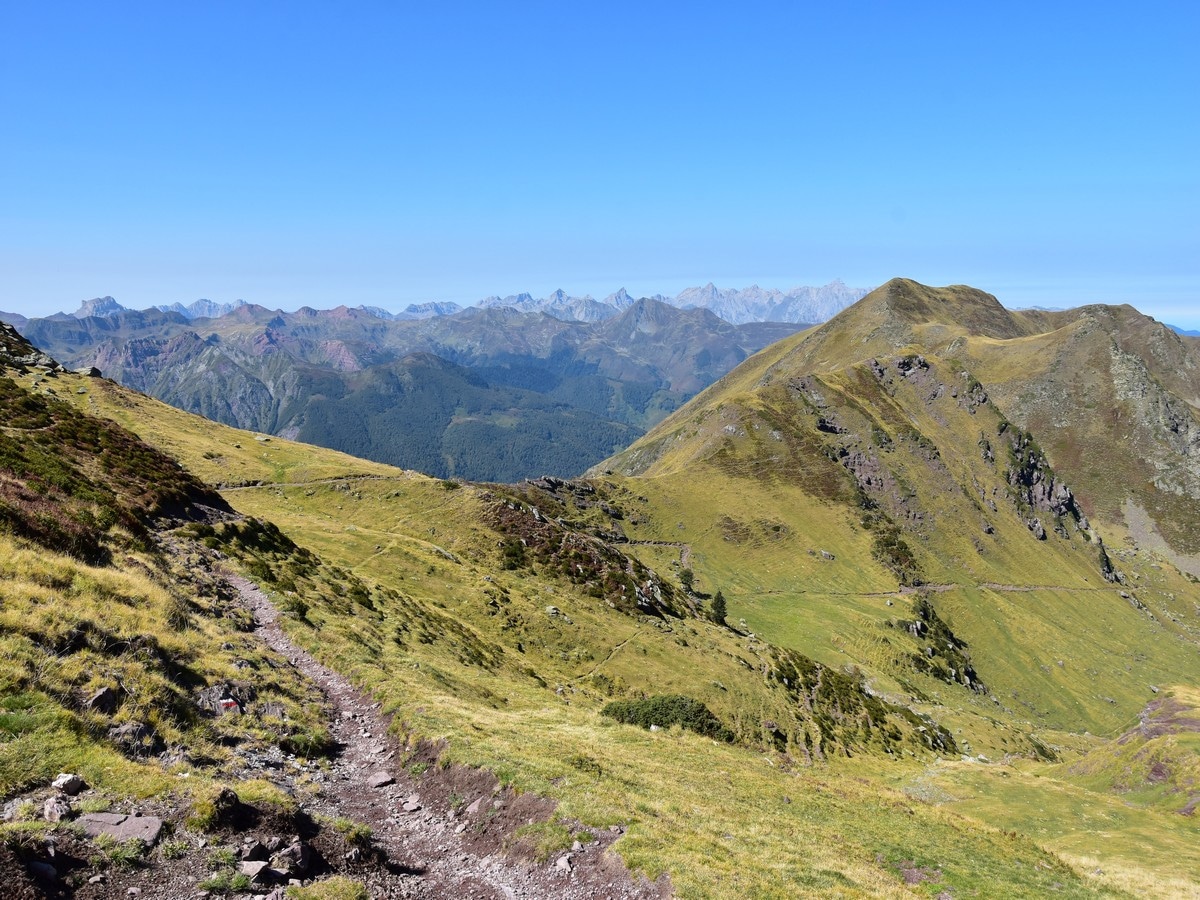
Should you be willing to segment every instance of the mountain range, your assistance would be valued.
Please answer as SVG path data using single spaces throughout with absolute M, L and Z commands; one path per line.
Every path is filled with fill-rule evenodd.
M 649 298 L 682 309 L 707 309 L 731 324 L 778 322 L 800 324 L 824 321 L 867 293 L 867 289 L 847 287 L 840 279 L 820 287 L 803 286 L 784 291 L 753 286 L 743 289 L 719 289 L 710 282 L 703 287 L 686 288 L 673 298 L 657 294 Z M 588 295 L 574 297 L 559 289 L 544 298 L 536 298 L 527 293 L 483 298 L 474 306 L 482 308 L 509 308 L 531 313 L 543 312 L 562 320 L 593 323 L 617 316 L 636 301 L 622 288 L 599 301 Z M 451 301 L 430 301 L 409 305 L 398 313 L 375 306 L 360 306 L 356 309 L 386 320 L 408 320 L 454 315 L 465 308 Z M 201 299 L 185 306 L 179 302 L 157 305 L 154 309 L 177 313 L 187 320 L 222 317 L 248 304 L 244 300 L 222 303 Z M 76 318 L 113 315 L 129 311 L 110 296 L 85 301 L 74 313 L 58 313 L 50 318 L 69 316 Z M 27 319 L 14 313 L 0 313 L 0 320 L 19 326 Z
M 628 302 L 620 313 L 584 323 L 510 305 L 473 307 L 453 313 L 384 318 L 364 309 L 274 311 L 243 302 L 213 319 L 193 314 L 214 309 L 194 304 L 192 310 L 125 310 L 108 297 L 86 303 L 76 314 L 13 321 L 33 340 L 72 368 L 95 367 L 121 382 L 184 409 L 240 428 L 295 438 L 444 477 L 506 482 L 547 473 L 571 477 L 624 445 L 752 353 L 803 326 L 787 323 L 730 324 L 703 308 L 681 309 L 649 298 Z
M 618 883 L 626 896 L 1187 896 L 1197 893 L 1200 719 L 1200 599 L 1197 533 L 1200 344 L 1126 307 L 1011 312 L 984 291 L 892 280 L 818 327 L 787 336 L 742 361 L 581 478 L 483 484 L 445 480 L 206 420 L 94 375 L 71 372 L 8 328 L 0 336 L 0 522 L 0 799 L 11 800 L 0 865 L 24 889 L 56 864 L 82 885 L 99 870 L 117 897 L 143 872 L 160 884 L 229 886 L 242 852 L 269 855 L 255 873 L 292 865 L 253 847 L 283 829 L 329 867 L 293 875 L 301 882 L 414 893 L 518 892 L 501 867 L 529 860 L 520 889 L 533 896 L 586 896 Z M 169 851 L 144 851 L 128 869 L 74 829 L 30 820 L 49 798 L 55 773 L 77 771 L 91 786 L 86 808 L 147 809 L 174 827 Z M 677 322 L 677 310 L 644 300 L 617 318 L 622 346 Z M 470 313 L 535 344 L 563 324 L 508 308 Z M 319 350 L 303 324 L 318 314 L 269 327 L 294 360 Z M 249 306 L 229 314 L 250 342 L 268 339 Z M 120 317 L 79 319 L 84 331 L 134 327 Z M 177 329 L 177 314 L 154 313 L 139 328 Z M 379 787 L 341 786 L 374 771 Z M 381 320 L 346 310 L 347 322 Z

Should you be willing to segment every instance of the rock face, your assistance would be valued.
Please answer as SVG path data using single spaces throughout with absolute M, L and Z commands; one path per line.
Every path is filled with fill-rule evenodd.
M 20 369 L 39 368 L 55 372 L 65 371 L 61 365 L 51 357 L 36 348 L 20 335 L 14 327 L 5 323 L 0 323 L 0 365 L 5 365 Z

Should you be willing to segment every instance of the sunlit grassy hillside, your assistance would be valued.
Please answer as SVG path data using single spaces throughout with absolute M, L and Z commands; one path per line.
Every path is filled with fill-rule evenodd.
M 1037 541 L 1012 507 L 988 517 L 959 495 L 939 507 L 938 492 L 920 491 L 924 514 L 951 517 L 962 503 L 994 524 L 996 545 L 980 558 L 966 532 L 945 539 L 977 568 L 960 570 L 945 559 L 941 546 L 901 534 L 918 569 L 908 572 L 877 538 L 883 518 L 866 527 L 856 485 L 839 475 L 821 497 L 805 489 L 807 475 L 755 480 L 739 470 L 737 446 L 719 465 L 699 464 L 653 479 L 601 478 L 590 485 L 479 489 L 379 467 L 280 440 L 257 441 L 97 382 L 63 376 L 57 390 L 81 406 L 121 418 L 211 482 L 232 485 L 223 495 L 238 511 L 279 525 L 280 537 L 225 526 L 190 532 L 231 552 L 276 594 L 294 637 L 374 691 L 415 736 L 445 740 L 446 758 L 490 767 L 512 784 L 559 798 L 564 812 L 596 825 L 631 823 L 618 847 L 627 860 L 653 876 L 666 871 L 682 896 L 908 895 L 941 893 L 1023 896 L 1121 891 L 1092 867 L 1067 865 L 1041 848 L 1070 845 L 1068 824 L 1058 820 L 1036 835 L 946 812 L 917 789 L 929 768 L 966 754 L 997 760 L 1010 753 L 1058 779 L 1039 751 L 1067 760 L 1094 741 L 1081 733 L 1120 729 L 1150 695 L 1144 680 L 1190 677 L 1188 656 L 1166 624 L 1182 607 L 1187 584 L 1163 569 L 1140 570 L 1163 581 L 1137 597 L 1157 614 L 1153 621 L 1104 580 L 1097 548 L 1074 522 L 1067 534 Z M 682 693 L 704 702 L 738 737 L 731 745 L 677 729 L 646 732 L 599 715 L 610 699 Z M 1169 865 L 1121 870 L 1127 890 L 1171 895 L 1196 862 L 1184 851 Z M 782 671 L 778 647 L 793 648 L 818 663 L 826 674 L 798 695 L 770 675 Z M 930 635 L 910 632 L 922 597 L 961 646 L 922 665 Z M 875 721 L 854 712 L 859 678 L 885 701 L 930 717 L 924 733 L 898 713 Z M 1136 680 L 1119 674 L 1136 660 L 1117 637 L 1132 628 L 1139 642 L 1170 644 Z M 822 717 L 831 735 L 822 761 L 805 759 L 803 734 L 820 735 Z M 946 446 L 939 452 L 952 482 L 978 473 Z M 987 692 L 944 678 L 967 656 Z M 936 723 L 950 730 L 957 752 L 937 751 L 921 739 Z M 728 629 L 705 620 L 717 589 L 729 600 Z M 1177 819 L 1149 810 L 1144 827 L 1178 835 Z M 613 551 L 635 554 L 654 570 L 625 581 L 631 565 Z M 881 427 L 894 444 L 922 446 L 886 419 Z M 659 587 L 646 608 L 627 602 L 636 587 Z M 579 556 L 546 551 L 547 534 Z M 1021 577 L 1021 566 L 1034 565 L 1054 578 Z M 920 450 L 896 449 L 915 472 Z M 621 532 L 627 542 L 600 544 L 595 535 Z M 910 427 L 937 434 L 933 414 Z M 683 569 L 694 572 L 694 595 L 682 589 Z

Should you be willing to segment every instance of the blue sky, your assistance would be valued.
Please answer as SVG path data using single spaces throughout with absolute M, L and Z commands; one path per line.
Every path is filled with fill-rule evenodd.
M 701 4 L 37 3 L 5 3 L 0 23 L 0 308 L 37 316 L 109 293 L 128 306 L 240 298 L 280 308 L 368 304 L 394 309 L 432 298 L 468 303 L 495 292 L 674 293 L 691 284 L 791 286 L 833 280 L 869 287 L 899 274 L 932 284 L 967 283 L 993 292 L 1009 306 L 1128 302 L 1161 319 L 1200 328 L 1200 7 L 1190 4 L 785 3 Z

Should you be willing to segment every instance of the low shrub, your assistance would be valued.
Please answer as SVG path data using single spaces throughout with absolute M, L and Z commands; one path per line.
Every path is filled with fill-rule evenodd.
M 701 735 L 728 742 L 733 740 L 733 733 L 701 702 L 683 695 L 659 695 L 637 700 L 625 700 L 610 702 L 600 712 L 623 723 L 649 728 L 653 725 L 662 728 L 677 725 Z

